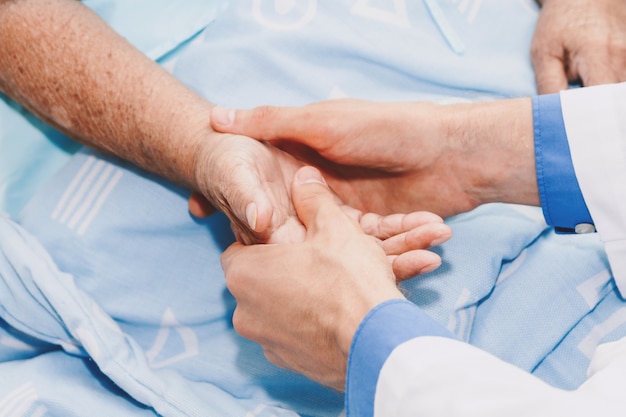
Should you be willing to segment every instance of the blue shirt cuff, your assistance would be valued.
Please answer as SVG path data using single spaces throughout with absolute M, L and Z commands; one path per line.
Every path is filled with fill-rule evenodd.
M 560 94 L 551 94 L 534 97 L 532 101 L 533 105 L 534 136 L 536 163 L 536 170 L 539 193 L 544 216 L 548 224 L 555 227 L 559 232 L 574 232 L 576 225 L 581 224 L 594 224 L 577 181 L 571 156 L 561 109 Z
M 348 360 L 345 403 L 347 416 L 371 417 L 374 413 L 374 401 L 379 374 L 386 360 L 396 347 L 407 341 L 420 336 L 437 336 L 455 338 L 451 333 L 414 304 L 406 300 L 398 299 L 382 303 L 370 311 L 358 328 L 353 339 Z

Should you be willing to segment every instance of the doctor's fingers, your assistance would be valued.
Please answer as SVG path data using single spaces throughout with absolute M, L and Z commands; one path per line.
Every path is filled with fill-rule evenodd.
M 389 256 L 388 258 L 391 264 L 397 283 L 409 279 L 413 278 L 419 275 L 434 271 L 436 269 L 442 264 L 442 258 L 437 254 L 427 250 L 414 250 L 395 256 Z
M 387 255 L 397 255 L 414 250 L 425 249 L 440 245 L 450 239 L 452 232 L 449 226 L 441 223 L 432 223 L 419 226 L 406 232 L 404 232 L 379 242 L 380 245 Z
M 411 230 L 420 226 L 433 223 L 443 224 L 443 219 L 439 216 L 433 213 L 425 211 L 418 211 L 405 214 L 399 213 L 383 216 L 372 213 L 365 213 L 360 220 L 360 224 L 365 233 L 369 234 L 383 240 Z

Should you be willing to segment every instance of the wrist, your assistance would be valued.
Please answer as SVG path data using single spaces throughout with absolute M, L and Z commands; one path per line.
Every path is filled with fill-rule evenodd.
M 447 108 L 445 120 L 447 127 L 446 137 L 454 160 L 453 173 L 463 185 L 467 200 L 475 207 L 485 203 L 498 202 L 533 205 L 539 205 L 539 197 L 536 183 L 532 107 L 530 98 L 524 98 L 480 103 L 451 105 Z
M 365 318 L 376 308 L 386 302 L 393 300 L 405 300 L 405 298 L 395 285 L 389 287 L 388 295 L 378 293 L 376 297 L 357 301 L 353 298 L 348 302 L 343 303 L 344 308 L 342 313 L 334 321 L 337 325 L 335 329 L 336 340 L 343 356 L 348 359 L 355 335 Z
M 172 115 L 172 119 L 159 124 L 165 129 L 158 134 L 163 137 L 163 141 L 152 141 L 146 142 L 147 154 L 145 163 L 156 165 L 153 170 L 157 173 L 182 186 L 193 191 L 202 191 L 206 189 L 207 178 L 200 177 L 199 172 L 206 175 L 209 156 L 220 135 L 211 128 L 209 118 L 210 106 L 202 104 L 196 109 L 187 106 L 188 111 L 183 118 L 180 114 Z
M 212 156 L 216 155 L 218 146 L 220 146 L 222 134 L 215 132 L 209 125 L 203 129 L 199 129 L 192 134 L 195 138 L 189 152 L 190 165 L 191 167 L 189 188 L 193 190 L 201 193 L 206 196 L 212 181 L 208 174 L 213 166 Z

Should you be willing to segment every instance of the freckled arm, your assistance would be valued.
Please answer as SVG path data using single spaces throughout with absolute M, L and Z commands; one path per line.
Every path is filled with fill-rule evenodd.
M 23 105 L 37 116 L 81 143 L 114 154 L 190 188 L 197 189 L 194 168 L 209 140 L 217 136 L 210 127 L 209 114 L 212 105 L 186 87 L 131 45 L 82 3 L 72 0 L 0 0 L 0 90 Z

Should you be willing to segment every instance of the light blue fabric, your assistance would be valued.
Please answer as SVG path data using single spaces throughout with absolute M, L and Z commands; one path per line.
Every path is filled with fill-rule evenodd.
M 220 13 L 230 4 L 231 0 L 129 0 L 125 1 L 115 0 L 80 0 L 93 10 L 114 29 L 123 36 L 131 43 L 151 58 L 157 60 L 173 50 L 202 30 Z
M 72 416 L 97 415 L 87 410 L 94 409 L 100 415 L 138 415 L 131 397 L 144 404 L 149 404 L 158 415 L 173 416 L 240 415 L 263 406 L 278 415 L 294 415 L 250 399 L 254 372 L 263 368 L 262 356 L 256 347 L 247 342 L 246 354 L 239 366 L 246 368 L 246 361 L 253 360 L 250 374 L 240 378 L 233 371 L 222 386 L 212 382 L 224 378 L 220 362 L 211 362 L 218 356 L 234 365 L 245 341 L 234 340 L 227 318 L 203 313 L 205 304 L 197 303 L 195 310 L 187 307 L 189 298 L 184 290 L 172 295 L 171 287 L 183 284 L 172 277 L 172 285 L 161 286 L 153 281 L 154 276 L 119 276 L 109 267 L 111 289 L 118 285 L 116 306 L 127 310 L 126 318 L 138 315 L 160 319 L 154 323 L 117 317 L 118 324 L 87 294 L 77 287 L 73 276 L 60 271 L 36 239 L 4 216 L 0 221 L 0 274 L 2 278 L 0 296 L 1 313 L 7 323 L 19 332 L 60 347 L 73 357 L 73 362 L 49 349 L 33 361 L 47 366 L 32 367 L 32 358 L 23 365 L 5 366 L 1 369 L 14 369 L 20 372 L 18 390 L 28 386 L 36 398 L 28 397 L 30 409 L 43 408 L 50 410 L 58 403 L 70 409 L 59 415 Z M 124 285 L 114 280 L 124 278 L 143 282 L 152 286 L 151 294 L 134 294 L 123 301 Z M 204 302 L 227 307 L 233 303 L 220 291 L 206 291 Z M 168 260 L 175 264 L 185 261 L 196 262 L 196 266 L 215 269 L 216 257 L 219 251 L 213 248 L 211 257 L 199 260 L 189 259 Z M 79 397 L 66 387 L 59 390 L 57 377 L 74 379 L 72 390 L 84 385 L 92 387 Z M 144 300 L 162 294 L 158 287 L 171 291 L 168 303 L 162 310 Z M 108 384 L 111 401 L 103 396 L 102 389 L 93 389 L 94 377 Z M 16 381 L 5 373 L 0 384 L 0 396 L 7 386 L 14 390 Z M 302 378 L 284 373 L 284 380 L 291 380 L 302 388 L 312 384 Z M 129 252 L 126 259 L 119 258 L 121 269 L 134 256 L 131 245 L 122 245 L 118 248 Z M 194 294 L 207 288 L 200 282 L 186 288 Z M 227 351 L 211 355 L 214 342 Z M 263 398 L 263 390 L 259 383 L 258 396 Z M 16 342 L 22 341 L 22 336 L 13 337 Z M 197 355 L 200 348 L 205 355 Z M 133 310 L 131 305 L 142 305 Z M 66 361 L 70 369 L 64 369 Z M 232 386 L 230 392 L 223 389 Z M 58 396 L 66 391 L 66 397 Z M 193 328 L 182 323 L 190 323 Z
M 460 338 L 486 350 L 505 360 L 533 373 L 550 383 L 563 388 L 574 388 L 584 381 L 589 359 L 597 344 L 626 336 L 626 307 L 616 290 L 602 244 L 597 235 L 561 235 L 545 225 L 540 209 L 494 204 L 479 208 L 471 213 L 447 220 L 455 233 L 454 238 L 437 249 L 445 261 L 440 269 L 409 281 L 403 285 L 412 300 Z
M 225 218 L 219 215 L 198 223 L 186 213 L 186 192 L 118 161 L 91 152 L 80 152 L 37 194 L 19 218 L 24 231 L 4 219 L 0 241 L 23 243 L 3 256 L 1 309 L 0 353 L 5 360 L 0 387 L 0 403 L 21 389 L 36 392 L 50 415 L 82 416 L 90 400 L 103 415 L 294 415 L 339 416 L 343 408 L 342 396 L 267 363 L 260 348 L 236 335 L 229 322 L 235 303 L 224 285 L 218 254 L 234 239 Z M 435 14 L 432 2 L 398 2 L 296 0 L 292 2 L 248 0 L 236 2 L 165 64 L 178 77 L 212 101 L 228 106 L 250 106 L 258 104 L 301 104 L 325 98 L 347 96 L 386 100 L 466 101 L 535 94 L 534 76 L 527 56 L 538 9 L 533 1 L 438 1 Z M 556 238 L 543 222 L 540 211 L 502 205 L 489 205 L 449 221 L 457 236 L 441 248 L 445 263 L 439 271 L 407 282 L 404 286 L 413 301 L 453 333 L 563 386 L 579 384 L 587 356 L 569 365 L 576 340 L 584 340 L 594 323 L 603 323 L 619 309 L 619 302 L 609 303 L 613 292 L 600 244 L 589 237 L 567 236 Z M 57 371 L 64 381 L 86 387 L 80 396 L 67 395 L 57 382 Z M 534 342 L 526 349 L 506 347 L 512 337 Z M 600 301 L 607 313 L 594 318 Z M 622 328 L 615 328 L 606 338 L 619 337 Z M 44 247 L 63 273 L 58 272 L 39 243 Z M 241 410 L 245 413 L 221 414 L 223 410 Z
M 382 100 L 408 100 L 463 101 L 535 94 L 534 74 L 527 56 L 537 14 L 537 8 L 532 1 L 520 0 L 502 3 L 493 0 L 477 2 L 468 8 L 450 1 L 440 1 L 440 7 L 446 18 L 447 31 L 442 32 L 423 2 L 336 1 L 328 4 L 314 0 L 300 0 L 284 3 L 265 0 L 249 0 L 238 3 L 204 33 L 179 60 L 175 70 L 177 76 L 205 97 L 226 106 L 251 106 L 263 104 L 301 104 L 332 97 L 348 96 Z M 461 56 L 449 47 L 446 35 L 451 29 L 463 40 L 466 50 Z M 289 4 L 293 6 L 283 10 L 279 4 Z
M 45 193 L 39 193 L 23 213 L 23 225 L 37 234 L 37 239 L 49 248 L 61 270 L 72 271 L 72 276 L 60 274 L 51 267 L 46 270 L 36 269 L 38 259 L 46 255 L 19 250 L 18 237 L 2 232 L 11 266 L 2 276 L 5 282 L 2 317 L 14 328 L 32 338 L 61 346 L 70 354 L 90 357 L 102 372 L 132 398 L 155 409 L 159 415 L 218 416 L 242 415 L 258 410 L 261 415 L 294 415 L 291 411 L 281 409 L 286 405 L 306 416 L 318 411 L 325 415 L 338 415 L 342 405 L 342 397 L 300 376 L 278 369 L 267 362 L 258 346 L 235 335 L 230 320 L 235 302 L 225 289 L 219 261 L 220 252 L 234 239 L 223 216 L 214 216 L 203 222 L 195 222 L 186 211 L 186 193 L 174 186 L 154 181 L 150 176 L 138 175 L 127 166 L 112 159 L 99 159 L 87 152 L 79 152 L 60 172 Z M 12 275 L 11 270 L 21 271 Z
M 79 149 L 79 145 L 45 124 L 28 112 L 24 108 L 0 93 L 0 211 L 5 211 L 15 216 L 40 185 L 47 180 L 61 167 L 67 162 L 71 154 Z

